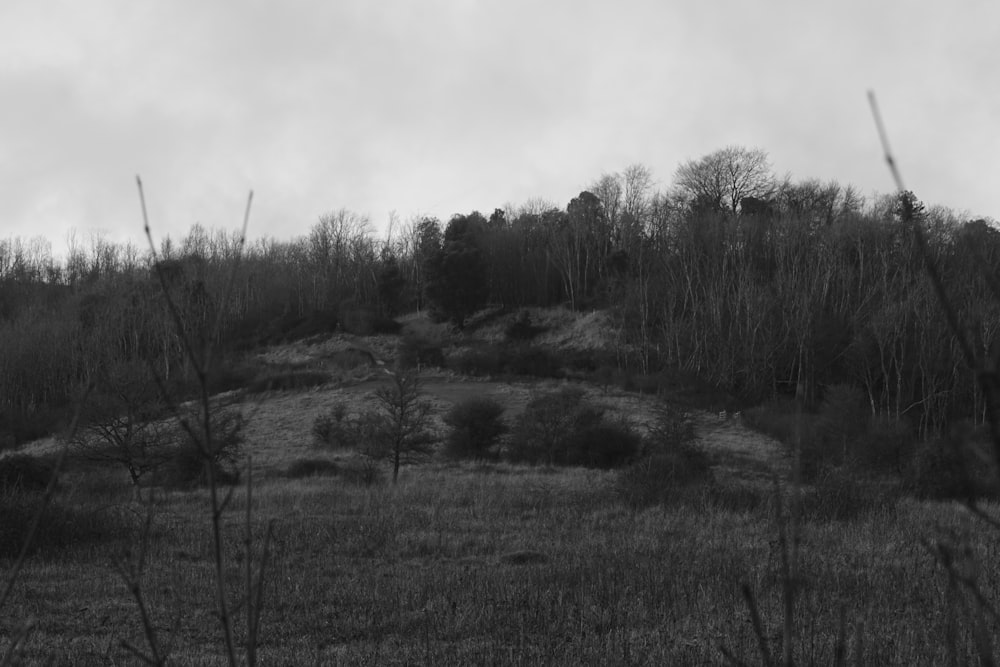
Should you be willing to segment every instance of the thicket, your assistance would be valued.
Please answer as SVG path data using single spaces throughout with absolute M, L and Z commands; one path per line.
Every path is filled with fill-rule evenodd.
M 248 245 L 237 263 L 237 234 L 194 226 L 184 238 L 162 241 L 157 262 L 191 339 L 216 348 L 214 377 L 224 377 L 239 353 L 254 345 L 342 329 L 366 333 L 393 329 L 392 315 L 426 308 L 456 327 L 487 303 L 509 310 L 566 303 L 575 309 L 609 307 L 620 338 L 612 360 L 625 377 L 652 378 L 665 368 L 750 402 L 797 395 L 810 410 L 820 406 L 824 388 L 843 384 L 859 391 L 868 416 L 911 424 L 919 439 L 942 433 L 957 420 L 984 423 L 986 405 L 973 373 L 963 370 L 954 334 L 941 316 L 908 224 L 924 228 L 928 248 L 977 354 L 987 356 L 1000 329 L 1000 303 L 990 297 L 989 277 L 977 267 L 1000 265 L 1000 234 L 989 219 L 967 220 L 944 208 L 923 206 L 912 193 L 863 199 L 854 189 L 834 183 L 780 181 L 761 165 L 761 152 L 727 149 L 679 168 L 671 188 L 656 192 L 651 172 L 639 165 L 600 178 L 562 208 L 543 201 L 454 217 L 445 224 L 424 217 L 394 228 L 391 238 L 377 238 L 366 218 L 344 209 L 323 215 L 306 236 L 290 240 L 260 239 Z M 0 447 L 43 435 L 66 423 L 75 399 L 103 368 L 118 363 L 149 366 L 180 396 L 194 383 L 150 253 L 95 237 L 89 246 L 74 244 L 65 260 L 57 260 L 45 240 L 0 240 Z M 497 354 L 485 349 L 455 363 L 519 374 L 554 364 L 529 343 L 537 328 L 520 318 L 507 331 L 510 347 Z M 739 191 L 712 189 L 711 169 L 731 164 L 753 186 Z M 438 348 L 410 335 L 403 352 L 418 363 L 443 363 Z M 231 275 L 230 297 L 221 297 Z
M 624 421 L 609 419 L 601 408 L 586 398 L 585 393 L 578 387 L 570 386 L 559 390 L 538 395 L 530 401 L 512 429 L 510 438 L 505 450 L 506 457 L 511 461 L 550 465 L 577 465 L 600 468 L 612 468 L 621 466 L 635 457 L 641 447 L 641 439 L 634 429 Z
M 681 406 L 664 402 L 659 407 L 655 420 L 642 442 L 641 455 L 619 474 L 619 492 L 624 501 L 632 507 L 640 507 L 677 500 L 694 489 L 702 487 L 712 480 L 711 461 L 708 455 L 695 444 L 696 435 L 693 422 Z
M 461 459 L 465 458 L 482 460 L 499 458 L 500 439 L 509 429 L 503 420 L 504 406 L 494 399 L 486 397 L 472 397 L 458 403 L 445 415 L 444 422 L 450 429 L 445 441 L 444 454 L 451 458 Z

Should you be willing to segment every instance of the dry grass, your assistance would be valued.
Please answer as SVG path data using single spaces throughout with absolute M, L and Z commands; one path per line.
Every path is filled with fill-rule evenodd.
M 504 465 L 430 465 L 408 470 L 397 488 L 350 486 L 333 478 L 271 479 L 255 489 L 253 516 L 258 539 L 269 520 L 276 520 L 276 546 L 267 586 L 259 655 L 264 664 L 678 664 L 719 663 L 721 642 L 740 655 L 755 656 L 757 642 L 747 621 L 739 586 L 747 581 L 757 596 L 769 632 L 777 632 L 781 585 L 773 521 L 768 511 L 733 511 L 685 506 L 632 513 L 615 499 L 613 473 L 573 469 L 557 471 Z M 906 502 L 894 513 L 877 513 L 854 522 L 805 524 L 801 548 L 797 654 L 804 664 L 831 662 L 840 603 L 850 609 L 849 647 L 862 630 L 866 661 L 876 664 L 939 664 L 944 658 L 945 578 L 918 541 L 935 524 L 966 534 L 984 563 L 996 563 L 1000 541 L 951 506 Z M 2 625 L 29 614 L 41 620 L 26 649 L 25 660 L 102 664 L 124 658 L 119 641 L 143 639 L 131 599 L 110 563 L 135 536 L 124 534 L 118 539 L 40 554 L 26 568 Z M 173 660 L 179 664 L 222 664 L 224 652 L 212 617 L 211 530 L 204 516 L 207 493 L 197 491 L 162 495 L 156 506 L 150 562 L 144 584 L 156 627 L 173 643 Z M 234 537 L 246 497 L 238 490 L 227 518 Z M 96 511 L 108 496 L 88 500 L 79 492 L 73 497 L 81 511 Z M 233 536 L 228 565 L 236 571 L 240 551 Z M 984 575 L 994 595 L 998 572 Z
M 722 646 L 748 660 L 757 655 L 757 639 L 749 622 L 740 586 L 747 583 L 757 599 L 775 654 L 780 633 L 782 578 L 771 503 L 740 501 L 746 484 L 787 466 L 779 444 L 717 415 L 695 414 L 702 444 L 713 456 L 722 492 L 637 512 L 625 506 L 616 491 L 616 473 L 497 464 L 432 463 L 404 469 L 398 487 L 358 485 L 340 474 L 290 479 L 286 472 L 295 461 L 321 458 L 339 465 L 349 463 L 350 453 L 317 453 L 312 444 L 312 421 L 337 399 L 361 410 L 381 381 L 372 379 L 353 385 L 268 394 L 248 411 L 247 446 L 254 463 L 253 534 L 258 548 L 268 522 L 275 521 L 275 547 L 268 573 L 258 655 L 262 664 L 719 664 Z M 795 654 L 803 664 L 833 662 L 841 605 L 848 609 L 847 644 L 851 663 L 859 646 L 868 664 L 939 664 L 947 658 L 947 577 L 919 541 L 938 530 L 965 536 L 984 564 L 999 563 L 1000 539 L 951 505 L 904 501 L 894 510 L 869 512 L 847 521 L 810 520 L 803 527 L 798 563 Z M 112 515 L 121 519 L 98 540 L 56 545 L 36 553 L 19 579 L 13 601 L 0 611 L 0 656 L 18 618 L 40 619 L 22 657 L 27 664 L 47 659 L 83 665 L 126 661 L 120 641 L 143 642 L 143 630 L 132 598 L 112 564 L 138 543 L 144 506 L 133 501 L 125 482 L 90 468 L 69 474 L 54 509 L 72 507 L 76 517 Z M 212 532 L 207 516 L 208 492 L 196 490 L 157 495 L 143 588 L 156 630 L 170 647 L 173 664 L 225 664 L 226 656 L 213 612 Z M 460 381 L 440 373 L 427 378 L 423 387 L 440 414 L 471 393 L 492 396 L 518 414 L 533 394 L 562 385 Z M 641 428 L 651 421 L 654 398 L 588 387 L 588 396 Z M 225 516 L 227 571 L 240 572 L 245 491 L 239 488 Z M 995 599 L 1000 569 L 983 571 L 984 590 Z M 960 655 L 972 659 L 972 638 L 961 634 Z M 711 501 L 728 493 L 736 502 Z

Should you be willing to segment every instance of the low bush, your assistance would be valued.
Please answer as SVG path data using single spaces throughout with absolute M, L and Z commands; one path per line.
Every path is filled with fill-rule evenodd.
M 32 555 L 54 555 L 90 543 L 105 543 L 112 540 L 128 540 L 132 535 L 134 519 L 121 507 L 113 506 L 100 511 L 61 501 L 57 498 L 46 507 L 39 518 L 38 526 L 32 538 L 28 553 Z M 18 556 L 28 538 L 34 520 L 43 503 L 43 492 L 9 488 L 0 490 L 0 558 L 14 558 Z
M 709 459 L 705 453 L 691 443 L 664 448 L 643 457 L 621 471 L 618 480 L 619 494 L 628 505 L 636 508 L 675 501 L 690 492 L 690 488 L 709 483 L 713 479 Z
M 359 413 L 349 413 L 347 404 L 341 401 L 334 403 L 328 411 L 314 419 L 312 431 L 315 446 L 337 449 L 351 448 L 366 452 L 378 438 L 379 430 L 383 425 L 379 415 L 371 411 Z
M 377 462 L 367 459 L 351 459 L 338 462 L 320 458 L 302 458 L 296 460 L 285 469 L 283 476 L 290 479 L 298 479 L 314 477 L 335 477 L 348 484 L 360 486 L 372 486 L 382 483 L 385 479 L 384 472 Z
M 54 462 L 49 459 L 30 456 L 23 454 L 14 454 L 0 457 L 0 493 L 16 489 L 22 491 L 36 491 L 45 489 L 56 471 Z
M 562 377 L 561 364 L 556 354 L 545 349 L 528 344 L 519 344 L 506 347 L 503 352 L 503 368 L 505 373 L 510 375 L 549 378 L 557 378 Z
M 606 468 L 620 466 L 634 458 L 640 449 L 641 439 L 625 421 L 607 421 L 602 409 L 592 404 L 579 387 L 570 386 L 557 391 L 540 395 L 531 400 L 515 426 L 507 450 L 508 458 L 514 461 L 552 465 L 577 465 Z
M 376 460 L 367 457 L 352 459 L 340 465 L 338 476 L 346 483 L 367 487 L 381 485 L 386 479 L 386 473 Z
M 614 354 L 601 350 L 566 350 L 561 353 L 561 364 L 567 371 L 577 375 L 592 376 L 600 369 L 606 367 L 612 369 L 617 375 L 617 369 Z
M 603 364 L 595 369 L 591 374 L 590 380 L 601 387 L 606 394 L 613 385 L 620 383 L 621 373 L 618 368 L 610 364 Z
M 712 482 L 711 458 L 695 442 L 696 433 L 690 416 L 679 406 L 663 402 L 657 411 L 656 419 L 644 441 L 641 457 L 621 472 L 618 482 L 619 495 L 632 507 L 640 507 L 659 503 L 672 502 L 691 494 L 691 487 L 700 487 Z
M 375 307 L 368 305 L 358 304 L 352 300 L 348 300 L 341 303 L 338 310 L 338 318 L 340 327 L 346 332 L 354 335 L 365 336 L 375 333 L 375 323 L 379 319 Z
M 978 498 L 1000 498 L 999 475 L 993 458 L 988 435 L 978 433 L 966 424 L 958 424 L 947 436 L 921 443 L 916 449 L 905 475 L 905 486 L 910 493 L 922 499 L 944 500 L 948 499 L 967 500 Z
M 777 397 L 759 406 L 742 411 L 742 418 L 744 423 L 751 428 L 774 438 L 786 444 L 794 443 L 800 430 L 801 418 L 805 416 L 794 399 L 782 397 Z
M 323 385 L 331 381 L 332 377 L 328 372 L 316 370 L 296 370 L 291 369 L 267 372 L 254 378 L 246 387 L 247 392 L 253 394 L 262 393 L 270 391 L 290 391 Z
M 75 406 L 41 406 L 27 412 L 8 410 L 0 411 L 0 450 L 12 448 L 25 443 L 57 433 L 67 425 L 72 419 Z
M 912 436 L 910 427 L 905 421 L 886 417 L 872 417 L 863 393 L 859 389 L 846 385 L 835 385 L 828 388 L 817 413 L 802 410 L 794 399 L 786 398 L 777 399 L 743 412 L 743 420 L 745 424 L 780 441 L 791 451 L 798 451 L 801 477 L 806 482 L 817 480 L 828 470 L 846 466 L 863 475 L 899 473 L 906 468 Z
M 819 522 L 838 521 L 842 522 L 851 521 L 881 510 L 890 510 L 894 508 L 898 495 L 895 488 L 890 488 L 881 484 L 860 479 L 849 467 L 825 468 L 813 481 L 812 489 L 805 492 L 801 499 L 801 516 L 807 520 Z
M 483 345 L 463 350 L 448 359 L 448 367 L 455 372 L 465 375 L 481 377 L 490 377 L 500 375 L 503 370 L 503 364 L 501 351 L 498 347 L 491 345 Z
M 323 476 L 337 476 L 341 471 L 340 467 L 336 462 L 325 459 L 315 458 L 301 458 L 296 460 L 285 469 L 284 476 L 293 479 Z
M 529 312 L 523 309 L 512 322 L 505 328 L 505 337 L 507 341 L 524 342 L 530 341 L 545 331 L 544 327 L 537 326 L 532 323 Z
M 572 440 L 575 435 L 600 423 L 603 417 L 603 412 L 586 400 L 584 391 L 577 386 L 567 386 L 560 390 L 539 395 L 531 400 L 515 425 L 507 452 L 510 459 L 517 462 L 540 463 L 551 465 L 568 463 Z
M 402 331 L 403 325 L 393 318 L 384 316 L 376 316 L 372 322 L 372 327 L 375 334 L 386 335 L 397 335 Z
M 209 389 L 212 394 L 221 393 L 245 388 L 252 384 L 257 378 L 258 371 L 251 364 L 240 362 L 224 361 L 216 366 L 209 375 Z
M 574 434 L 568 445 L 567 463 L 588 467 L 607 469 L 619 467 L 631 461 L 641 449 L 642 439 L 636 431 L 624 420 L 610 421 L 605 419 Z
M 364 437 L 360 415 L 348 415 L 347 404 L 342 401 L 337 401 L 324 413 L 317 417 L 313 424 L 313 442 L 319 447 L 330 447 L 335 449 L 356 446 Z
M 451 428 L 446 438 L 444 452 L 449 458 L 494 459 L 498 456 L 497 447 L 500 437 L 508 430 L 502 419 L 504 407 L 494 399 L 486 397 L 472 397 L 456 404 L 444 418 L 444 422 Z
M 891 473 L 900 475 L 905 473 L 913 454 L 912 446 L 914 438 L 911 426 L 904 421 L 882 416 L 869 420 L 867 431 L 857 439 L 852 450 L 853 461 L 857 467 L 879 473 Z
M 184 416 L 194 434 L 186 432 L 178 425 L 178 443 L 165 462 L 150 474 L 149 485 L 171 488 L 190 488 L 208 485 L 209 469 L 216 483 L 222 485 L 233 485 L 239 482 L 239 472 L 238 463 L 244 437 L 245 418 L 237 409 L 220 409 L 214 411 L 211 417 L 211 441 L 205 442 L 203 425 L 195 413 Z
M 706 487 L 703 499 L 706 507 L 732 512 L 758 512 L 770 502 L 774 496 L 766 490 L 743 484 L 735 483 L 722 484 L 718 483 L 711 483 Z
M 401 368 L 411 368 L 419 366 L 428 366 L 441 367 L 445 365 L 443 350 L 445 339 L 443 328 L 426 322 L 416 321 L 405 324 L 402 328 L 397 350 L 397 362 Z

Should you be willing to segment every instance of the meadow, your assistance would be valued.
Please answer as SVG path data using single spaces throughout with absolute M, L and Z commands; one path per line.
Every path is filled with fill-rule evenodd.
M 890 493 L 847 513 L 832 511 L 819 494 L 784 485 L 782 508 L 799 507 L 791 546 L 786 550 L 768 476 L 787 461 L 776 442 L 709 413 L 698 414 L 699 444 L 713 457 L 715 481 L 686 490 L 665 503 L 638 508 L 625 500 L 618 471 L 437 460 L 405 467 L 398 483 L 363 484 L 350 476 L 352 453 L 316 452 L 307 430 L 314 413 L 338 395 L 365 401 L 371 383 L 355 387 L 273 392 L 251 406 L 246 451 L 254 456 L 252 500 L 247 513 L 247 484 L 235 487 L 223 517 L 225 570 L 233 601 L 235 640 L 239 647 L 248 638 L 243 604 L 248 548 L 258 568 L 268 525 L 274 534 L 265 568 L 257 658 L 260 664 L 332 665 L 725 664 L 724 650 L 749 664 L 761 664 L 760 645 L 743 588 L 753 593 L 770 653 L 780 655 L 785 590 L 794 589 L 793 654 L 798 664 L 946 664 L 951 657 L 970 662 L 976 654 L 974 629 L 982 617 L 931 552 L 935 539 L 966 546 L 962 563 L 986 599 L 996 599 L 998 534 L 957 504 L 925 502 Z M 208 490 L 147 490 L 139 500 L 121 471 L 71 459 L 11 598 L 0 611 L 0 656 L 23 620 L 34 619 L 31 632 L 13 657 L 13 664 L 140 664 L 126 643 L 147 652 L 150 635 L 171 664 L 211 665 L 228 663 L 216 610 L 214 556 Z M 516 410 L 531 390 L 528 385 L 438 379 L 427 384 L 436 404 L 477 390 L 506 398 Z M 656 398 L 588 389 L 633 417 Z M 17 551 L 5 543 L 0 568 L 7 573 Z M 792 576 L 783 575 L 782 553 L 794 553 Z M 134 592 L 139 591 L 150 621 L 144 625 Z M 38 496 L 22 493 L 26 514 Z M 5 540 L 16 538 L 7 515 Z M 997 619 L 985 618 L 994 634 Z

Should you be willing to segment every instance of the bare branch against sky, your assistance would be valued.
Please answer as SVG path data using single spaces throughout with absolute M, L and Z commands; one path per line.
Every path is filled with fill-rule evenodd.
M 539 196 L 563 205 L 598 176 L 638 162 L 649 166 L 661 187 L 669 183 L 678 165 L 732 144 L 766 149 L 776 172 L 853 184 L 866 193 L 891 190 L 867 113 L 865 90 L 876 88 L 913 190 L 924 200 L 981 215 L 1000 216 L 993 195 L 1000 180 L 1000 87 L 996 75 L 1000 4 L 987 0 L 952 3 L 870 2 L 631 2 L 320 1 L 227 3 L 186 0 L 159 3 L 5 0 L 0 6 L 0 237 L 46 235 L 60 253 L 68 231 L 102 230 L 117 240 L 142 235 L 133 204 L 132 173 L 142 173 L 149 189 L 151 213 L 171 233 L 184 233 L 192 223 L 238 228 L 245 191 L 257 189 L 259 232 L 283 238 L 303 234 L 323 213 L 346 206 L 384 227 L 392 209 L 404 218 L 491 209 Z

